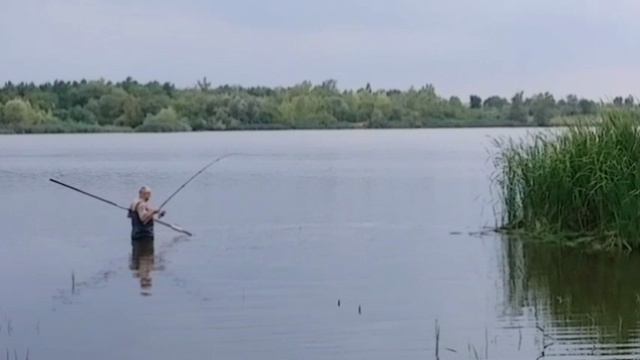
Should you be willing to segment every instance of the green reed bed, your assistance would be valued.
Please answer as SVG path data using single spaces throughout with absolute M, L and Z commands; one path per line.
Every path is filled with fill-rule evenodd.
M 637 114 L 622 112 L 613 112 L 604 115 L 601 123 L 595 126 L 581 125 L 572 125 L 566 128 L 533 135 L 519 142 L 513 140 L 499 142 L 500 152 L 496 162 L 498 170 L 496 180 L 500 190 L 502 203 L 502 225 L 504 230 L 522 233 L 575 245 L 607 249 L 624 249 L 629 250 L 640 247 L 640 132 L 638 128 L 640 118 Z

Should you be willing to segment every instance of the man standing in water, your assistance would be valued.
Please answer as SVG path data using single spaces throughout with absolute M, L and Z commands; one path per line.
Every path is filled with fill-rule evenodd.
M 132 228 L 131 237 L 132 243 L 144 241 L 153 241 L 154 237 L 154 218 L 161 218 L 165 215 L 165 211 L 155 210 L 150 207 L 151 190 L 148 186 L 143 186 L 139 191 L 139 196 L 137 200 L 133 202 L 129 210 L 129 216 L 131 219 Z
M 130 267 L 134 272 L 134 276 L 140 279 L 140 284 L 142 291 L 142 295 L 147 296 L 151 295 L 150 290 L 152 284 L 151 275 L 154 265 L 154 219 L 164 217 L 165 211 L 154 210 L 150 205 L 151 191 L 150 187 L 144 186 L 139 191 L 139 197 L 134 201 L 129 209 L 129 217 L 131 218 L 132 230 L 131 234 L 132 248 Z

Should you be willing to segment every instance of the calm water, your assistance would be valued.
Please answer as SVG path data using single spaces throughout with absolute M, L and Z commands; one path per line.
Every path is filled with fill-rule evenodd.
M 637 323 L 640 319 L 640 261 L 637 257 L 592 256 L 476 233 L 494 224 L 495 195 L 490 190 L 492 136 L 522 136 L 526 130 L 463 130 L 254 132 L 151 135 L 0 136 L 0 216 L 3 231 L 0 240 L 0 359 L 8 350 L 13 358 L 56 359 L 435 359 L 436 321 L 439 326 L 440 359 L 535 359 L 539 357 L 614 359 L 640 357 Z M 187 239 L 159 227 L 154 249 L 131 249 L 128 224 L 124 212 L 47 182 L 52 176 L 128 206 L 140 184 L 151 185 L 159 202 L 206 162 L 225 153 L 237 153 L 203 174 L 169 204 L 167 219 L 193 231 L 195 236 Z

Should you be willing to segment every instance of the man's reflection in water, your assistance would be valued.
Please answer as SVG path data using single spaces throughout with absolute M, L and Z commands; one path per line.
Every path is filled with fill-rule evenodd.
M 130 264 L 130 268 L 134 273 L 134 277 L 139 278 L 140 280 L 141 294 L 144 296 L 150 296 L 151 292 L 152 282 L 151 273 L 154 269 L 155 258 L 154 249 L 154 242 L 152 241 L 132 241 L 132 251 Z

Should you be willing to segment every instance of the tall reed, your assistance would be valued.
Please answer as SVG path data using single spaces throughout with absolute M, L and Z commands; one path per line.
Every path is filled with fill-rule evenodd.
M 499 142 L 500 150 L 496 160 L 498 172 L 496 179 L 501 195 L 503 228 L 507 230 L 517 230 L 532 234 L 550 236 L 570 244 L 583 243 L 599 248 L 612 249 L 629 249 L 640 248 L 640 132 L 638 128 L 640 117 L 636 114 L 628 112 L 611 112 L 603 115 L 602 122 L 595 126 L 575 124 L 559 130 L 533 134 L 521 141 L 510 140 Z

